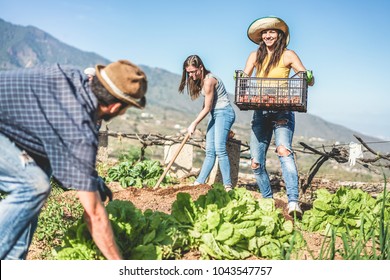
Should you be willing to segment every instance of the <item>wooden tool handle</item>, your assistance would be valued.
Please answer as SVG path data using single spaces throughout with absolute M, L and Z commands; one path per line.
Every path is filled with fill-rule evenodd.
M 170 168 L 176 159 L 183 147 L 186 143 L 190 136 L 190 134 L 187 134 L 178 148 L 175 153 L 171 160 L 165 169 L 163 173 L 160 177 L 158 181 L 154 187 L 155 188 L 159 187 L 159 186 L 165 177 Z

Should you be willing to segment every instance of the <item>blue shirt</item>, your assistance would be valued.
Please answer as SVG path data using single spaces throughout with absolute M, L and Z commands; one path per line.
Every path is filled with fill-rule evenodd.
M 6 136 L 18 146 L 32 155 L 36 155 L 45 158 L 48 162 L 44 168 L 51 168 L 53 176 L 67 188 L 88 191 L 97 191 L 97 173 L 95 168 L 98 143 L 98 133 L 96 129 L 97 101 L 88 84 L 88 79 L 79 70 L 62 67 L 58 64 L 52 67 L 41 67 L 8 71 L 0 71 L 0 132 Z

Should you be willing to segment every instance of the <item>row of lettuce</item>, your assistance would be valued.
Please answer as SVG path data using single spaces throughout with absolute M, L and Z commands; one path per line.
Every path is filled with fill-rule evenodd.
M 307 248 L 302 232 L 318 232 L 324 235 L 347 236 L 355 242 L 366 244 L 369 240 L 373 249 L 384 245 L 380 242 L 387 242 L 386 253 L 380 258 L 389 258 L 390 222 L 390 195 L 385 190 L 375 198 L 362 190 L 340 187 L 335 194 L 323 189 L 318 189 L 312 209 L 305 212 L 301 220 L 286 220 L 280 209 L 275 207 L 273 199 L 255 199 L 249 191 L 244 188 L 239 188 L 226 192 L 221 184 L 215 184 L 208 192 L 194 201 L 188 193 L 178 193 L 170 214 L 149 210 L 143 212 L 135 207 L 130 201 L 115 200 L 108 203 L 107 208 L 117 241 L 125 259 L 148 260 L 173 259 L 181 259 L 185 253 L 192 251 L 200 252 L 200 259 L 233 259 L 238 260 L 253 257 L 265 259 L 300 259 L 302 250 Z M 53 253 L 57 259 L 65 260 L 69 259 L 86 260 L 104 259 L 92 240 L 84 220 L 80 219 L 77 224 L 69 228 L 65 235 L 63 244 Z M 375 255 L 374 251 L 365 257 Z

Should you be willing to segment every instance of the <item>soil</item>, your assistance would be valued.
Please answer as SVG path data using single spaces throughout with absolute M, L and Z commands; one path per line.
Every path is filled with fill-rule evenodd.
M 210 185 L 205 184 L 193 186 L 188 182 L 184 182 L 180 184 L 156 189 L 150 188 L 136 188 L 130 187 L 126 189 L 122 188 L 119 183 L 114 182 L 109 184 L 109 186 L 113 193 L 113 199 L 130 201 L 138 208 L 143 211 L 150 209 L 154 211 L 161 211 L 170 215 L 172 204 L 176 199 L 177 194 L 181 192 L 185 192 L 190 194 L 193 200 L 196 200 L 200 195 L 205 194 L 211 189 Z M 324 236 L 318 233 L 302 232 L 303 236 L 307 243 L 307 248 L 298 255 L 291 258 L 296 259 L 303 260 L 310 259 L 314 259 L 318 258 L 320 252 L 324 242 Z M 277 175 L 271 178 L 271 184 L 273 189 L 275 204 L 277 208 L 281 209 L 286 220 L 294 220 L 287 214 L 287 200 L 284 185 Z M 307 190 L 304 194 L 300 193 L 301 203 L 301 207 L 303 211 L 310 210 L 313 198 L 313 192 L 319 188 L 326 188 L 331 192 L 336 190 L 339 185 L 336 183 L 316 181 L 312 185 L 311 189 Z M 250 191 L 256 199 L 261 199 L 261 196 L 253 179 L 254 178 L 250 176 L 240 178 L 237 187 L 243 187 Z M 36 245 L 32 244 L 29 252 L 28 259 L 37 259 L 40 250 Z M 187 252 L 182 258 L 188 260 L 195 260 L 200 258 L 199 252 Z M 374 193 L 380 189 L 380 186 L 376 187 L 371 185 L 367 188 Z M 336 247 L 342 247 L 342 242 L 338 239 Z M 71 192 L 66 192 L 65 195 L 75 195 Z M 340 256 L 335 257 L 340 259 Z

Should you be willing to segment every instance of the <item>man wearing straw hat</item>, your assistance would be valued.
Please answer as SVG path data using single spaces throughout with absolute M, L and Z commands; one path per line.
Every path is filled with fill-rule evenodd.
M 5 192 L 6 196 L 0 203 L 0 259 L 25 259 L 37 224 L 39 214 L 51 190 L 50 181 L 51 176 L 65 188 L 77 190 L 77 195 L 84 209 L 84 215 L 92 238 L 106 259 L 121 259 L 122 257 L 114 238 L 112 229 L 103 202 L 112 195 L 109 190 L 99 178 L 95 166 L 98 143 L 96 124 L 99 119 L 108 120 L 123 113 L 130 107 L 144 108 L 146 101 L 147 80 L 143 71 L 137 66 L 125 59 L 106 65 L 96 65 L 96 75 L 90 79 L 78 70 L 56 65 L 52 67 L 40 67 L 0 72 L 0 191 Z
M 292 142 L 295 125 L 295 117 L 293 111 L 277 111 L 255 110 L 253 116 L 251 138 L 251 155 L 252 161 L 251 166 L 261 193 L 264 198 L 271 198 L 273 197 L 268 174 L 266 168 L 266 157 L 268 148 L 273 134 L 275 135 L 276 150 L 281 164 L 282 172 L 286 187 L 288 202 L 288 213 L 291 215 L 301 215 L 302 211 L 298 203 L 298 173 L 294 157 L 294 153 L 292 147 Z M 251 41 L 258 45 L 258 49 L 249 54 L 244 71 L 246 75 L 252 76 L 253 70 L 256 69 L 256 77 L 263 78 L 288 78 L 292 67 L 295 73 L 306 70 L 297 54 L 293 51 L 286 48 L 290 39 L 289 29 L 287 25 L 282 19 L 275 17 L 264 17 L 258 19 L 251 23 L 247 31 L 247 35 Z M 314 79 L 309 71 L 308 74 L 308 85 L 314 85 Z

